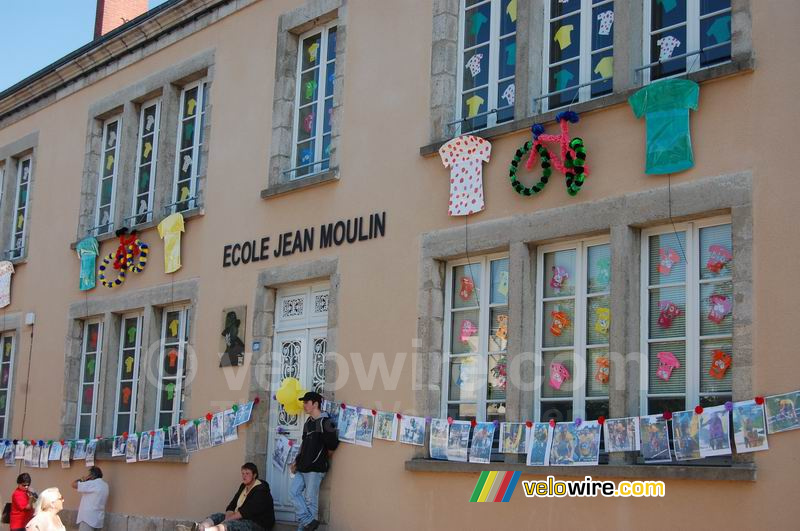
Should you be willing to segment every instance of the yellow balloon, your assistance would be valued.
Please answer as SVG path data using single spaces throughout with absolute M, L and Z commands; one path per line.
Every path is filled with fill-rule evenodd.
M 281 382 L 281 386 L 276 393 L 276 399 L 284 408 L 287 413 L 291 415 L 295 415 L 300 414 L 303 410 L 303 403 L 298 400 L 307 392 L 301 386 L 300 382 L 296 378 L 288 377 Z

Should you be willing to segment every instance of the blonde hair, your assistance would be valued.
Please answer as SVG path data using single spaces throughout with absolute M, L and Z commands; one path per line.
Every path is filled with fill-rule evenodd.
M 35 514 L 37 515 L 43 512 L 50 511 L 58 500 L 60 500 L 62 496 L 58 488 L 48 488 L 41 492 L 35 505 Z

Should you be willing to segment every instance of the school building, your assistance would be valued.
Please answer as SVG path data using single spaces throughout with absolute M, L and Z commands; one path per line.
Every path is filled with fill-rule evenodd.
M 785 0 L 169 0 L 147 12 L 147 2 L 100 1 L 95 40 L 0 93 L 0 251 L 12 267 L 9 303 L 0 314 L 3 350 L 0 384 L 0 439 L 88 439 L 155 430 L 260 397 L 251 421 L 233 442 L 192 453 L 174 447 L 160 460 L 127 464 L 102 440 L 96 458 L 111 487 L 107 529 L 164 529 L 223 510 L 240 483 L 239 466 L 252 460 L 271 485 L 279 521 L 292 523 L 288 474 L 270 464 L 276 437 L 298 439 L 304 418 L 287 414 L 272 397 L 284 378 L 292 376 L 333 402 L 424 417 L 507 421 L 596 419 L 656 414 L 792 391 L 800 387 L 800 367 L 794 345 L 800 284 L 792 280 L 800 254 L 789 223 L 800 197 L 791 169 L 799 62 L 794 51 L 800 4 Z M 374 440 L 371 448 L 342 443 L 322 486 L 320 512 L 324 529 L 633 528 L 792 528 L 800 513 L 788 499 L 800 486 L 800 433 L 769 436 L 769 451 L 646 466 L 636 452 L 604 454 L 596 467 L 526 467 L 524 455 L 494 453 L 491 465 L 431 460 L 426 447 Z M 506 505 L 468 503 L 483 470 L 520 471 L 523 479 L 561 478 L 665 481 L 667 499 L 528 499 L 519 487 Z M 556 135 L 555 116 L 564 110 L 579 114 L 568 133 L 586 143 L 586 181 L 567 190 L 558 168 L 543 184 L 540 160 L 528 171 L 526 153 L 511 167 L 536 122 Z M 461 134 L 473 134 L 490 142 L 492 151 L 465 172 L 475 187 L 459 187 L 463 165 L 444 166 L 438 149 Z M 100 283 L 119 277 L 112 265 L 122 227 L 134 230 L 149 249 L 146 266 L 111 289 Z M 27 469 L 37 490 L 59 485 L 66 496 L 64 521 L 73 520 L 79 497 L 68 485 L 86 469 L 76 460 L 70 468 Z M 651 93 L 632 110 L 629 98 L 661 78 L 688 79 L 700 86 L 694 97 Z M 683 138 L 672 173 L 646 174 L 660 143 Z M 96 287 L 81 290 L 81 260 L 94 257 L 88 236 L 99 242 Z M 180 268 L 167 274 L 164 249 L 180 235 Z M 9 499 L 20 467 L 0 467 L 3 500 Z M 717 323 L 708 319 L 712 293 L 732 303 Z M 708 376 L 717 350 L 733 359 L 721 378 Z M 561 388 L 548 383 L 553 362 L 565 371 Z M 182 227 L 157 227 L 175 212 L 183 215 Z M 610 379 L 595 378 L 605 359 Z M 448 215 L 451 208 L 476 211 L 468 216 Z M 671 374 L 657 354 L 669 351 Z M 557 142 L 548 143 L 554 158 L 563 156 Z M 691 147 L 693 164 L 679 167 Z

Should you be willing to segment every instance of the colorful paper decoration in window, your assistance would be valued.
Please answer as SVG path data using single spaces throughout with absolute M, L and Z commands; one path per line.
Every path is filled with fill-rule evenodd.
M 560 266 L 552 266 L 552 276 L 550 282 L 550 286 L 554 289 L 558 291 L 565 288 L 570 276 L 568 272 L 564 267 Z
M 533 136 L 533 140 L 527 142 L 516 151 L 509 170 L 509 176 L 512 186 L 517 193 L 527 196 L 533 195 L 542 191 L 548 182 L 554 168 L 566 176 L 566 184 L 568 195 L 575 196 L 580 190 L 588 173 L 588 168 L 585 168 L 586 150 L 582 139 L 578 137 L 571 139 L 569 133 L 569 123 L 577 123 L 579 119 L 577 112 L 565 111 L 557 114 L 555 119 L 560 127 L 560 134 L 556 135 L 545 134 L 544 124 L 534 124 L 531 129 Z M 530 187 L 526 187 L 517 180 L 517 173 L 520 161 L 528 152 L 530 154 L 526 163 L 526 170 L 531 171 L 538 155 L 541 159 L 540 166 L 542 170 L 542 175 L 539 182 Z M 560 158 L 554 155 L 544 146 L 544 142 L 557 142 L 560 146 Z
M 670 378 L 674 369 L 680 368 L 680 363 L 673 353 L 668 351 L 658 352 L 657 356 L 659 360 L 659 366 L 656 371 L 656 376 L 665 382 L 669 381 Z
M 600 307 L 595 309 L 596 320 L 595 321 L 595 331 L 600 334 L 604 335 L 608 334 L 610 328 L 610 324 L 611 314 L 609 308 Z
M 595 362 L 596 366 L 596 370 L 594 375 L 594 379 L 598 382 L 603 385 L 608 384 L 610 377 L 610 362 L 608 357 L 603 356 L 596 359 Z
M 721 324 L 725 317 L 731 313 L 732 309 L 732 302 L 726 295 L 714 294 L 709 297 L 710 308 L 708 316 L 708 320 L 718 325 Z
M 549 384 L 553 389 L 560 390 L 563 384 L 570 378 L 570 374 L 567 368 L 562 363 L 553 361 L 550 365 L 549 372 L 550 375 L 549 380 Z
M 658 320 L 658 325 L 662 328 L 666 329 L 671 327 L 673 320 L 682 314 L 681 309 L 676 304 L 669 300 L 664 300 L 659 303 L 659 308 L 660 312 Z
M 707 261 L 706 267 L 708 271 L 714 274 L 719 274 L 722 270 L 733 258 L 732 253 L 726 248 L 720 245 L 711 245 L 709 248 L 710 255 Z
M 460 341 L 463 343 L 468 343 L 469 339 L 475 335 L 479 331 L 475 325 L 472 321 L 468 319 L 464 319 L 461 324 L 460 337 Z
M 564 329 L 568 328 L 570 326 L 571 322 L 567 313 L 563 311 L 552 311 L 551 314 L 553 320 L 550 327 L 550 331 L 552 335 L 558 337 L 562 335 Z
M 503 341 L 507 341 L 508 333 L 508 328 L 507 330 L 508 322 L 508 316 L 504 314 L 497 315 L 498 328 L 495 335 L 499 340 Z
M 714 378 L 720 380 L 724 378 L 726 372 L 732 363 L 732 357 L 721 350 L 715 350 L 711 353 L 712 361 L 709 371 L 709 375 Z
M 484 209 L 484 199 L 482 179 L 482 163 L 489 163 L 491 151 L 491 144 L 485 139 L 470 135 L 466 135 L 452 139 L 439 148 L 439 154 L 444 166 L 450 168 L 450 192 L 448 212 L 449 216 L 456 216 L 467 215 L 479 212 Z
M 462 300 L 467 301 L 470 299 L 474 291 L 474 281 L 469 277 L 462 277 L 460 280 L 460 286 L 459 295 Z
M 673 267 L 680 263 L 680 256 L 674 249 L 670 248 L 666 249 L 662 248 L 659 249 L 660 261 L 658 267 L 659 274 L 668 275 L 671 273 Z

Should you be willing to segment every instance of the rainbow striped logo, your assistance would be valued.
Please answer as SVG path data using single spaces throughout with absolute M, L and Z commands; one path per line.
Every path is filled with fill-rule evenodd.
M 469 502 L 509 502 L 521 474 L 520 472 L 511 472 L 486 471 L 482 472 L 470 499 Z

